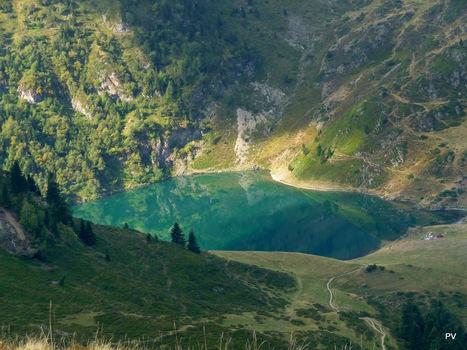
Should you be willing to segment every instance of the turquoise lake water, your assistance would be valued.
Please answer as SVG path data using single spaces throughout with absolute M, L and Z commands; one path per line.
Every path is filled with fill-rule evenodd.
M 138 189 L 120 193 L 95 201 L 73 207 L 74 215 L 99 224 L 122 226 L 126 221 L 130 228 L 157 235 L 160 239 L 169 240 L 171 226 L 177 221 L 186 235 L 192 227 L 202 249 L 229 250 L 283 251 L 309 253 L 342 259 L 349 259 L 365 255 L 379 248 L 383 240 L 392 240 L 404 233 L 409 226 L 444 223 L 455 219 L 456 214 L 451 212 L 431 213 L 416 211 L 405 205 L 387 202 L 375 197 L 351 193 L 319 192 L 294 188 L 272 181 L 267 172 L 244 172 L 200 175 L 180 177 Z

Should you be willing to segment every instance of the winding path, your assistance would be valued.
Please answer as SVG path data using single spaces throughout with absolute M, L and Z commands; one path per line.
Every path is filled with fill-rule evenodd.
M 360 319 L 362 319 L 374 330 L 381 335 L 381 342 L 382 350 L 386 350 L 384 342 L 385 340 L 386 334 L 383 329 L 381 323 L 375 319 L 367 317 L 364 317 Z
M 379 334 L 381 335 L 381 342 L 382 350 L 386 350 L 385 345 L 385 338 L 387 334 L 386 333 L 383 329 L 381 322 L 373 318 L 367 317 L 360 318 L 365 321 L 371 328 Z M 340 309 L 333 305 L 332 300 L 333 302 L 333 293 L 331 288 L 331 284 L 334 279 L 347 275 L 354 273 L 362 269 L 358 267 L 358 269 L 345 273 L 335 276 L 329 279 L 326 286 L 330 294 L 330 297 L 329 304 L 332 309 L 337 312 L 340 312 Z
M 362 268 L 358 268 L 349 272 L 344 273 L 337 276 L 335 276 L 329 279 L 326 286 L 330 294 L 330 297 L 329 304 L 332 309 L 337 312 L 340 312 L 340 309 L 339 309 L 332 304 L 333 297 L 333 293 L 330 286 L 333 280 L 340 277 L 354 273 L 360 270 Z
M 330 306 L 334 311 L 339 312 L 340 310 L 332 304 L 333 296 L 332 289 L 331 291 L 330 285 L 331 283 L 337 276 L 333 277 L 332 277 L 328 282 L 326 286 L 330 294 L 330 298 L 329 303 Z

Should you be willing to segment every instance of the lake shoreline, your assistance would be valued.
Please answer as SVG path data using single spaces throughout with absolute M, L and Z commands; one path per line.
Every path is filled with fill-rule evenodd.
M 109 197 L 123 192 L 135 190 L 156 184 L 161 183 L 182 177 L 186 177 L 202 175 L 237 173 L 260 172 L 269 172 L 269 177 L 272 181 L 289 187 L 318 192 L 352 193 L 378 198 L 382 200 L 396 204 L 405 204 L 411 206 L 412 209 L 428 212 L 457 211 L 465 213 L 465 217 L 460 217 L 459 220 L 467 219 L 467 208 L 433 208 L 422 206 L 418 203 L 407 199 L 395 199 L 373 192 L 366 191 L 356 188 L 347 188 L 338 185 L 332 186 L 322 183 L 318 186 L 298 184 L 286 181 L 278 176 L 272 169 L 264 168 L 250 169 L 232 169 L 205 171 L 197 171 L 193 169 L 187 172 L 165 178 L 163 180 L 152 183 L 131 186 L 106 193 L 100 197 L 90 200 L 73 201 L 70 205 L 75 206 Z

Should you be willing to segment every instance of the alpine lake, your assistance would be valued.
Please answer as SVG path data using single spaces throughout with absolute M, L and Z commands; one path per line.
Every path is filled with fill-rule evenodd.
M 126 221 L 128 228 L 155 235 L 164 240 L 170 240 L 170 230 L 175 222 L 179 223 L 186 237 L 190 229 L 194 231 L 201 249 L 212 250 L 284 251 L 306 253 L 342 259 L 350 259 L 362 256 L 378 249 L 385 242 L 397 239 L 410 227 L 454 222 L 460 215 L 454 211 L 430 212 L 414 210 L 409 204 L 388 202 L 373 196 L 340 192 L 320 192 L 300 189 L 274 182 L 267 171 L 207 174 L 179 177 L 137 189 L 123 192 L 98 200 L 78 205 L 73 207 L 74 216 L 100 224 L 122 227 Z

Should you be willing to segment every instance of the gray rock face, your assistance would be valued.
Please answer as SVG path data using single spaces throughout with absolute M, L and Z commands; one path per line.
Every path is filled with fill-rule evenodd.
M 2 209 L 0 209 L 0 247 L 14 254 L 19 254 L 21 255 L 28 254 L 30 250 L 29 240 L 25 237 L 24 232 L 16 217 L 9 212 Z
M 86 107 L 80 100 L 76 99 L 72 99 L 71 103 L 74 110 L 84 115 L 89 119 L 92 120 L 92 114 L 88 111 Z
M 201 140 L 202 136 L 201 130 L 193 126 L 188 126 L 190 127 L 184 128 L 176 129 L 171 132 L 169 136 L 163 136 L 155 140 L 154 147 L 153 151 L 155 152 L 157 160 L 161 166 L 165 167 L 173 165 L 174 160 L 172 156 L 175 148 L 182 148 L 189 143 L 193 141 Z
M 24 100 L 32 104 L 36 104 L 42 101 L 43 100 L 43 96 L 42 95 L 37 93 L 33 90 L 32 89 L 28 89 L 25 85 L 22 85 L 18 88 L 19 98 Z
M 112 98 L 117 99 L 117 98 L 123 101 L 128 102 L 133 100 L 133 97 L 127 94 L 123 90 L 122 84 L 119 78 L 115 73 L 111 73 L 110 75 L 106 76 L 101 84 L 97 94 L 101 95 L 105 92 L 109 94 Z
M 109 21 L 105 15 L 103 15 L 102 18 L 102 20 L 105 26 L 116 33 L 120 34 L 125 33 L 130 29 L 130 26 L 122 21 L 116 22 Z

